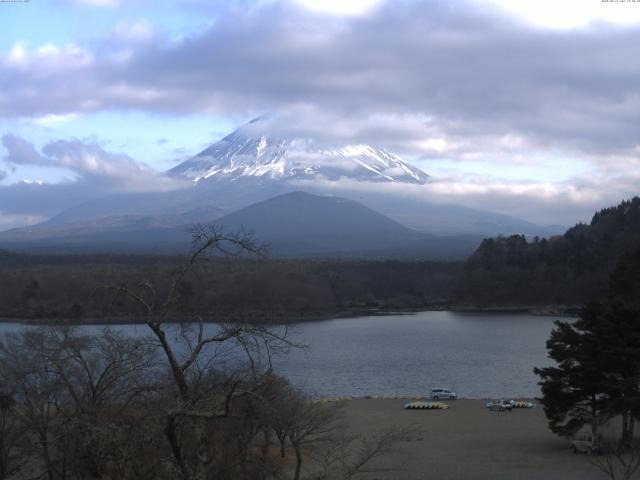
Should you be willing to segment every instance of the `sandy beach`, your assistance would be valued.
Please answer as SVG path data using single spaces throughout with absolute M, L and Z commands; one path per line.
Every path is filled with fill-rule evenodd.
M 345 402 L 345 419 L 351 432 L 370 434 L 382 428 L 394 426 L 407 426 L 415 428 L 418 432 L 410 435 L 406 441 L 399 443 L 392 454 L 384 458 L 378 465 L 394 469 L 394 473 L 377 473 L 367 478 L 414 480 L 434 479 L 443 480 L 480 479 L 507 480 L 581 480 L 602 479 L 607 478 L 593 466 L 585 455 L 576 455 L 571 452 L 569 442 L 556 436 L 549 431 L 542 407 L 530 409 L 516 409 L 510 412 L 491 412 L 486 409 L 484 400 L 459 400 L 447 402 L 451 407 L 446 410 L 406 410 L 402 407 L 408 400 L 396 399 L 354 399 Z

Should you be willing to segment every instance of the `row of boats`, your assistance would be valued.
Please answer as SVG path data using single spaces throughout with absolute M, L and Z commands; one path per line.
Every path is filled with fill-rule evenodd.
M 534 408 L 535 404 L 532 402 L 524 400 L 505 400 L 501 399 L 488 402 L 485 407 L 492 411 L 509 411 L 516 409 Z M 450 408 L 448 404 L 442 402 L 432 401 L 412 401 L 405 404 L 404 408 L 408 410 L 444 410 Z

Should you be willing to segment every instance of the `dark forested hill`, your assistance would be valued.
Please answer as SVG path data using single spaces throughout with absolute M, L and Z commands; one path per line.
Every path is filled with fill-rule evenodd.
M 485 239 L 466 263 L 460 286 L 455 295 L 455 304 L 486 307 L 497 306 L 578 305 L 587 300 L 603 296 L 606 292 L 609 275 L 622 256 L 635 251 L 640 245 L 640 198 L 635 197 L 614 207 L 603 209 L 595 214 L 590 224 L 579 224 L 569 229 L 564 235 L 530 241 L 520 235 Z

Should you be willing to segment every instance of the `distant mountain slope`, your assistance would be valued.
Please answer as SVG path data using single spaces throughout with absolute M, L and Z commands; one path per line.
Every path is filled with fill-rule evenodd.
M 486 239 L 467 261 L 462 283 L 457 294 L 457 301 L 462 304 L 485 305 L 580 304 L 588 300 L 598 298 L 606 293 L 609 275 L 621 257 L 640 248 L 640 198 L 635 197 L 616 206 L 595 213 L 590 224 L 579 224 L 567 230 L 564 234 L 546 239 L 530 241 L 519 235 Z
M 475 242 L 465 239 L 447 239 L 443 242 L 440 238 L 409 229 L 390 219 L 354 201 L 336 197 L 319 196 L 301 192 L 292 192 L 258 203 L 221 218 L 216 222 L 231 230 L 242 228 L 254 230 L 258 238 L 270 244 L 274 253 L 280 256 L 370 255 L 375 254 L 398 257 L 415 255 L 456 256 L 464 255 Z
M 393 235 L 408 235 L 415 239 L 421 235 L 378 213 L 353 201 L 338 197 L 322 196 L 297 191 L 278 196 L 249 206 L 219 219 L 218 223 L 231 227 L 250 226 L 264 235 L 291 238 L 303 235 L 323 237 L 338 235 L 352 236 L 371 235 L 378 235 L 386 239 Z
M 565 231 L 567 227 L 557 226 L 541 226 L 516 217 L 454 204 L 436 204 L 424 200 L 420 201 L 410 196 L 383 194 L 376 192 L 341 192 L 340 195 L 352 198 L 365 205 L 391 218 L 408 227 L 428 233 L 439 235 L 479 235 L 484 237 L 498 235 L 523 234 L 529 236 L 547 236 L 559 234 Z
M 68 220 L 55 218 L 49 221 L 33 226 L 13 229 L 0 233 L 0 243 L 15 242 L 38 242 L 45 243 L 51 241 L 59 243 L 67 240 L 75 242 L 79 238 L 100 237 L 104 238 L 126 234 L 134 235 L 138 232 L 142 232 L 154 229 L 168 229 L 196 223 L 205 223 L 212 222 L 224 214 L 220 209 L 213 207 L 202 207 L 196 209 L 174 214 L 139 215 L 133 214 L 126 214 L 107 216 L 96 215 L 95 217 L 82 218 L 77 220 Z
M 229 213 L 252 204 L 294 191 L 302 190 L 319 195 L 333 194 L 356 201 L 406 226 L 426 233 L 449 236 L 456 235 L 489 236 L 503 234 L 522 233 L 528 235 L 550 236 L 564 231 L 563 227 L 544 227 L 510 216 L 457 205 L 437 204 L 402 195 L 403 188 L 401 184 L 392 184 L 398 189 L 398 193 L 343 189 L 332 191 L 320 183 L 306 182 L 304 188 L 297 185 L 263 178 L 241 177 L 233 181 L 203 182 L 196 183 L 193 187 L 176 191 L 150 194 L 136 194 L 116 195 L 84 203 L 68 210 L 47 221 L 46 225 L 60 225 L 106 217 L 132 215 L 147 217 L 177 215 L 211 205 L 225 213 Z
M 412 230 L 354 201 L 336 197 L 318 196 L 300 192 L 292 192 L 258 203 L 217 219 L 215 223 L 224 226 L 227 231 L 254 230 L 257 241 L 269 244 L 271 255 L 277 257 L 427 258 L 462 258 L 471 253 L 480 241 L 480 237 L 436 237 Z M 163 225 L 146 218 L 108 217 L 94 223 L 85 222 L 63 225 L 44 226 L 31 230 L 21 229 L 0 234 L 0 247 L 34 251 L 129 252 L 170 253 L 185 252 L 190 245 L 189 224 L 177 225 Z M 111 221 L 113 225 L 103 225 Z

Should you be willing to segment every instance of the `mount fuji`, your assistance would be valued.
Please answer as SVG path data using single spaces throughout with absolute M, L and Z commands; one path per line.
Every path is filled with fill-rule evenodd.
M 414 184 L 425 184 L 430 176 L 404 161 L 395 155 L 383 149 L 361 144 L 345 146 L 333 149 L 321 148 L 308 139 L 271 137 L 265 134 L 249 137 L 245 132 L 249 127 L 260 123 L 262 119 L 256 119 L 243 128 L 238 129 L 195 156 L 170 170 L 170 175 L 187 178 L 197 183 L 208 181 L 233 181 L 247 177 L 284 181 L 320 178 L 332 181 L 347 179 L 363 182 L 394 182 Z
M 542 227 L 514 217 L 455 205 L 434 204 L 426 201 L 429 175 L 382 148 L 359 144 L 325 146 L 311 139 L 275 134 L 268 129 L 269 120 L 261 117 L 243 126 L 165 173 L 182 187 L 172 191 L 113 195 L 83 203 L 60 213 L 41 224 L 0 233 L 0 247 L 28 249 L 62 248 L 67 250 L 81 246 L 83 250 L 95 251 L 113 245 L 119 250 L 127 250 L 127 246 L 135 244 L 137 251 L 161 245 L 164 252 L 185 244 L 184 232 L 191 224 L 216 221 L 237 226 L 239 218 L 258 218 L 233 214 L 256 204 L 261 204 L 260 215 L 270 218 L 275 229 L 295 231 L 298 239 L 305 238 L 305 227 L 296 219 L 325 214 L 336 206 L 329 198 L 340 198 L 355 202 L 381 215 L 375 221 L 390 220 L 407 229 L 402 236 L 414 238 L 410 231 L 420 235 L 437 236 L 442 240 L 410 243 L 423 246 L 423 256 L 442 256 L 447 238 L 464 241 L 456 251 L 459 256 L 471 252 L 483 236 L 517 233 L 545 236 L 555 234 L 558 229 Z M 300 196 L 284 196 L 282 201 L 266 202 L 273 198 L 301 191 L 321 197 L 316 201 L 305 203 L 307 211 L 285 209 L 285 203 L 300 201 Z M 296 212 L 295 219 L 277 212 L 267 213 L 277 208 Z M 335 240 L 330 251 L 348 255 Z M 364 212 L 355 208 L 350 209 L 354 216 L 353 225 L 357 224 L 357 212 Z M 342 226 L 349 225 L 348 219 L 342 218 Z M 377 246 L 369 251 L 384 251 Z M 420 253 L 412 247 L 412 254 Z M 290 241 L 291 251 L 296 248 Z

